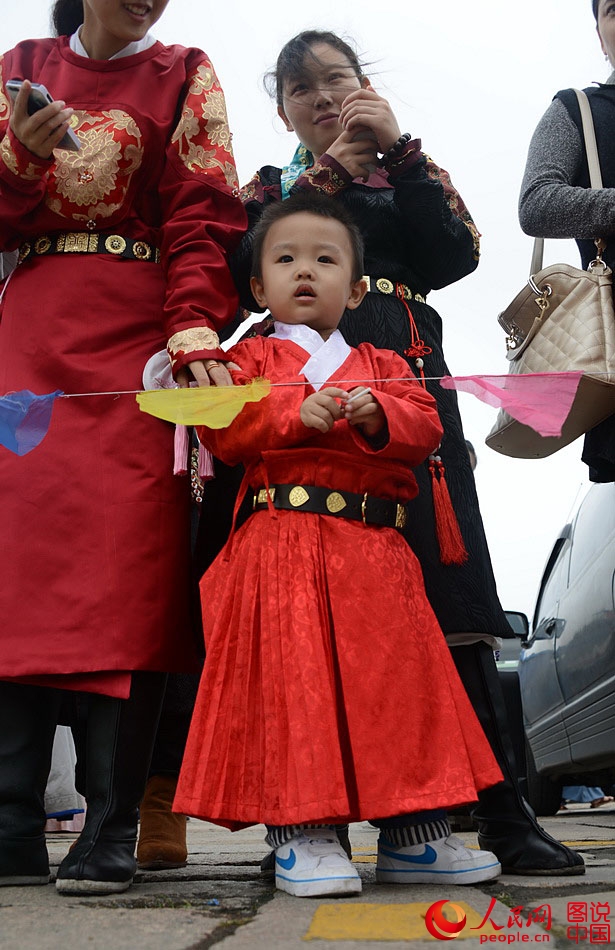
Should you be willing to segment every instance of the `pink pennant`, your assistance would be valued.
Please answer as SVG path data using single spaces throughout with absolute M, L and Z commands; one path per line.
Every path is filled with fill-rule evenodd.
M 443 388 L 467 392 L 495 408 L 503 408 L 511 417 L 535 430 L 542 436 L 561 436 L 562 427 L 572 407 L 582 372 L 516 374 L 491 376 L 483 375 L 444 377 L 439 381 Z

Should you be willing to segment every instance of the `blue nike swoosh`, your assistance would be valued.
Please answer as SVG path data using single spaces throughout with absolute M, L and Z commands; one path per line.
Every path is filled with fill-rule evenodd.
M 422 854 L 412 855 L 401 854 L 396 851 L 391 851 L 380 845 L 378 850 L 381 854 L 397 860 L 411 864 L 415 864 L 432 865 L 437 859 L 437 854 L 431 846 L 426 845 L 425 850 Z
M 288 871 L 292 869 L 295 866 L 297 858 L 293 849 L 291 849 L 290 852 L 289 857 L 285 859 L 280 858 L 276 856 L 276 863 L 280 865 L 284 869 Z

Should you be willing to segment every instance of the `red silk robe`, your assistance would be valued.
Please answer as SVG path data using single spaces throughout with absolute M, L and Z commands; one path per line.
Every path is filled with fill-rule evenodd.
M 193 359 L 221 354 L 215 331 L 233 316 L 237 299 L 225 259 L 245 229 L 245 216 L 239 200 L 223 95 L 208 57 L 202 51 L 157 43 L 139 54 L 102 62 L 76 55 L 64 38 L 26 41 L 0 58 L 0 247 L 4 250 L 26 245 L 41 251 L 57 232 L 78 232 L 75 244 L 99 232 L 143 241 L 160 249 L 160 263 L 89 253 L 35 254 L 17 267 L 6 288 L 0 312 L 0 394 L 25 388 L 37 393 L 111 393 L 142 389 L 142 370 L 148 358 L 166 345 L 176 369 Z M 20 459 L 0 447 L 0 489 L 4 500 L 0 552 L 0 676 L 125 695 L 129 686 L 121 670 L 190 670 L 195 658 L 190 612 L 189 484 L 173 475 L 173 427 L 139 411 L 134 395 L 98 395 L 56 401 L 48 434 L 38 448 Z M 3 84 L 10 78 L 27 78 L 45 84 L 54 98 L 62 98 L 74 108 L 73 127 L 83 146 L 78 152 L 56 150 L 51 160 L 37 159 L 18 142 L 9 128 L 10 104 Z
M 289 824 L 308 822 L 362 820 L 475 801 L 477 790 L 501 780 L 501 775 L 464 690 L 425 594 L 420 567 L 404 538 L 394 529 L 308 512 L 256 511 L 229 541 L 201 583 L 207 656 L 173 808 L 235 829 L 250 823 Z M 300 372 L 309 355 L 292 341 L 256 337 L 236 346 L 230 353 L 243 372 L 236 381 L 256 376 L 303 385 L 275 388 L 262 403 L 248 405 L 226 430 L 203 431 L 203 440 L 226 463 L 244 462 L 251 490 L 269 483 L 304 484 L 370 494 L 404 502 L 417 493 L 412 469 L 437 447 L 442 432 L 434 401 L 396 354 L 364 344 L 351 352 L 327 383 L 349 389 L 366 380 L 405 378 L 396 382 L 371 382 L 372 391 L 387 416 L 389 443 L 376 452 L 354 427 L 341 419 L 327 435 L 305 427 L 299 417 L 300 404 L 312 389 Z

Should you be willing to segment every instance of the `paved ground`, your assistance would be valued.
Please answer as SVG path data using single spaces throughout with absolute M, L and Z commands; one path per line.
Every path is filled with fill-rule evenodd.
M 588 871 L 583 878 L 526 878 L 510 875 L 477 887 L 389 886 L 374 884 L 374 869 L 377 832 L 365 824 L 351 826 L 354 855 L 364 883 L 363 894 L 353 899 L 297 899 L 275 891 L 271 877 L 260 873 L 260 861 L 266 850 L 261 826 L 234 834 L 199 821 L 189 821 L 190 865 L 178 871 L 140 873 L 128 893 L 105 898 L 61 897 L 52 887 L 0 888 L 0 949 L 7 950 L 202 950 L 219 944 L 225 950 L 292 950 L 296 948 L 395 950 L 411 945 L 416 950 L 441 942 L 427 934 L 424 915 L 434 902 L 446 899 L 462 909 L 444 908 L 450 921 L 467 919 L 459 938 L 464 941 L 463 950 L 473 950 L 482 944 L 547 943 L 549 950 L 608 943 L 608 928 L 615 923 L 615 806 L 592 810 L 573 805 L 569 811 L 542 822 L 552 834 L 584 852 Z M 50 835 L 49 842 L 53 865 L 57 866 L 74 836 Z M 528 923 L 528 916 L 542 904 L 543 921 Z M 465 831 L 459 835 L 470 846 L 475 845 L 476 835 Z M 480 927 L 494 897 L 490 922 Z M 521 918 L 516 918 L 513 909 L 523 907 Z

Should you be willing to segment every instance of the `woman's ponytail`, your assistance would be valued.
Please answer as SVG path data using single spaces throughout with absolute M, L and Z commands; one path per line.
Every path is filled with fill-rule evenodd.
M 51 18 L 54 31 L 56 36 L 69 35 L 73 34 L 84 21 L 84 15 L 83 0 L 55 0 L 53 5 Z

